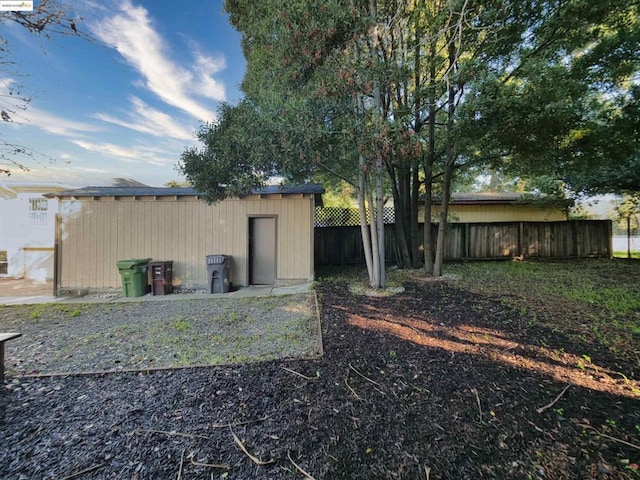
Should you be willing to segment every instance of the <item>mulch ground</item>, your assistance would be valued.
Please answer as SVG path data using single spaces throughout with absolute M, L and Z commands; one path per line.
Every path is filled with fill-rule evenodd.
M 318 286 L 325 356 L 320 360 L 272 361 L 245 365 L 152 372 L 30 379 L 13 377 L 0 395 L 0 478 L 183 479 L 461 479 L 465 478 L 532 479 L 562 479 L 639 478 L 636 464 L 640 463 L 640 422 L 638 366 L 604 351 L 592 351 L 586 366 L 584 346 L 527 318 L 498 300 L 465 292 L 446 282 L 410 282 L 404 293 L 388 297 L 353 296 L 344 283 L 328 282 Z

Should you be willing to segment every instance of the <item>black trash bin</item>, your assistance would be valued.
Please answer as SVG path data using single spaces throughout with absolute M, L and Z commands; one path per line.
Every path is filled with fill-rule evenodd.
M 231 256 L 227 255 L 206 255 L 207 272 L 207 276 L 209 287 L 209 293 L 226 293 L 230 291 L 230 264 Z
M 154 261 L 149 263 L 149 268 L 151 279 L 151 289 L 153 295 L 169 295 L 172 291 L 172 279 L 173 261 Z

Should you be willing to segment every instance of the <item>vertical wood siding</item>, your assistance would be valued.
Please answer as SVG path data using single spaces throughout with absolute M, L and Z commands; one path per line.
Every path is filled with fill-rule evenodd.
M 60 204 L 61 215 L 59 257 L 59 289 L 102 289 L 119 288 L 121 284 L 116 261 L 134 258 L 151 258 L 156 261 L 173 260 L 173 280 L 175 286 L 202 287 L 207 286 L 205 256 L 212 254 L 232 255 L 231 281 L 236 285 L 246 285 L 248 281 L 248 223 L 251 216 L 267 215 L 277 217 L 277 281 L 313 280 L 313 200 L 311 196 L 286 197 L 280 198 L 244 199 L 228 199 L 212 207 L 194 197 L 163 197 L 76 199 L 63 199 Z

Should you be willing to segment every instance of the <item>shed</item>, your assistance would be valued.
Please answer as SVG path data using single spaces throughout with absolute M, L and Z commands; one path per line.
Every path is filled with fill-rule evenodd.
M 207 288 L 206 255 L 228 255 L 232 256 L 230 277 L 234 286 L 258 284 L 286 284 L 310 281 L 314 279 L 314 206 L 320 203 L 324 187 L 314 184 L 285 186 L 267 186 L 241 198 L 228 198 L 214 205 L 207 205 L 193 188 L 117 187 L 89 187 L 52 193 L 47 196 L 59 199 L 59 210 L 56 233 L 56 291 L 60 294 L 71 291 L 104 291 L 120 288 L 121 283 L 116 261 L 129 258 L 151 258 L 155 261 L 173 261 L 173 285 L 179 289 Z

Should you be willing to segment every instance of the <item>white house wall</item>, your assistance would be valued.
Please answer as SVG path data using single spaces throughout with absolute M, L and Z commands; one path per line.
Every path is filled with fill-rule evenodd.
M 0 272 L 0 276 L 6 277 L 21 278 L 25 277 L 40 281 L 53 278 L 53 258 L 55 214 L 58 207 L 58 199 L 45 200 L 41 193 L 27 192 L 29 193 L 18 193 L 11 197 L 0 197 L 0 251 L 7 251 L 8 267 L 6 275 Z M 30 215 L 30 198 L 37 198 L 47 202 L 47 212 L 38 212 L 40 215 L 36 221 Z
M 62 290 L 88 289 L 93 290 L 105 290 L 121 287 L 120 276 L 116 266 L 118 260 L 137 258 L 151 258 L 155 261 L 173 261 L 173 282 L 176 286 L 201 288 L 207 285 L 205 257 L 212 254 L 232 255 L 231 281 L 236 285 L 248 285 L 248 219 L 253 216 L 275 216 L 277 220 L 277 253 L 276 276 L 278 282 L 307 281 L 313 279 L 313 196 L 293 196 L 241 199 L 228 199 L 212 207 L 195 197 L 98 197 L 94 199 L 62 199 L 60 206 L 61 219 L 59 247 L 58 288 Z

